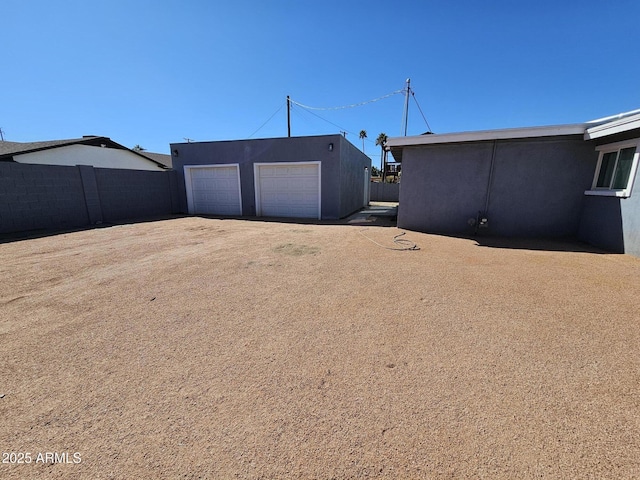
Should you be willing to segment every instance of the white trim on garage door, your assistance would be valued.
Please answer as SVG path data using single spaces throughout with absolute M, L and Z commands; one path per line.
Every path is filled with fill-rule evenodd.
M 266 216 L 312 218 L 321 219 L 321 161 L 311 161 L 307 162 L 254 163 L 254 175 L 256 210 L 256 216 Z
M 190 214 L 237 215 L 242 215 L 242 203 L 239 168 L 239 164 L 190 165 L 184 165 L 184 171 L 188 210 Z

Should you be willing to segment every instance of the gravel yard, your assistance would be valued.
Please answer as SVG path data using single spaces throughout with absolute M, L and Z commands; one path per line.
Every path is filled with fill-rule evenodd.
M 404 237 L 420 246 L 420 251 L 389 251 L 397 227 L 272 222 L 187 217 L 67 233 L 0 244 L 2 289 L 0 295 L 0 446 L 5 462 L 19 458 L 9 453 L 31 453 L 31 464 L 0 464 L 0 478 L 154 479 L 289 478 L 639 478 L 640 466 L 640 258 L 594 252 L 582 245 L 563 242 L 481 241 L 408 232 Z M 36 461 L 38 454 L 58 453 L 57 461 Z

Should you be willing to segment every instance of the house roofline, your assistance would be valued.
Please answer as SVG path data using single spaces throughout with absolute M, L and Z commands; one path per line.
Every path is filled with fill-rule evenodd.
M 593 124 L 598 124 L 607 123 L 611 121 L 635 115 L 640 113 L 640 109 L 636 109 L 630 111 L 617 114 L 589 121 L 586 123 Z
M 146 160 L 155 164 L 163 169 L 168 169 L 170 168 L 163 164 L 112 140 L 108 137 L 100 136 L 85 136 L 78 139 L 60 140 L 36 142 L 10 142 L 17 145 L 24 143 L 25 148 L 13 150 L 4 154 L 0 154 L 0 160 L 6 159 L 10 159 L 15 156 L 47 150 L 75 145 L 99 146 L 104 145 L 115 149 L 126 150 Z
M 542 137 L 572 135 L 584 135 L 586 129 L 589 124 L 576 124 L 503 129 L 436 134 L 423 135 L 403 137 L 393 137 L 388 139 L 386 145 L 387 150 L 394 147 L 402 147 L 450 143 L 456 143 L 469 142 Z
M 590 140 L 625 132 L 632 130 L 636 130 L 640 129 L 640 113 L 636 113 L 635 114 L 622 117 L 623 118 L 613 117 L 617 119 L 596 125 L 586 129 L 584 133 L 584 140 Z M 640 112 L 640 110 L 635 111 Z

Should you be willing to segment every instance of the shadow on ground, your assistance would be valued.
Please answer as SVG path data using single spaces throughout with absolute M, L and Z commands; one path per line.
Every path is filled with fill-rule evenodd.
M 196 216 L 202 218 L 220 220 L 239 220 L 266 223 L 283 223 L 303 225 L 332 225 L 397 227 L 397 203 L 372 203 L 372 204 L 342 219 L 328 220 L 307 219 L 302 218 L 238 216 L 196 215 L 177 214 L 139 219 L 131 219 L 83 227 L 51 230 L 36 230 L 5 234 L 0 234 L 0 244 L 101 228 L 106 228 L 121 225 L 144 223 L 183 218 Z M 460 235 L 432 233 L 436 235 L 454 238 L 462 238 L 475 241 L 478 247 L 540 251 L 577 252 L 599 254 L 611 254 L 612 252 L 597 248 L 572 238 L 549 239 L 539 238 L 512 238 L 477 235 Z
M 509 249 L 568 252 L 575 252 L 599 254 L 609 254 L 613 253 L 595 247 L 572 238 L 558 238 L 554 239 L 536 238 L 519 238 L 497 237 L 485 237 L 480 235 L 474 236 L 464 236 L 446 235 L 458 238 L 465 238 L 475 241 L 478 247 Z
M 0 244 L 45 237 L 81 231 L 131 224 L 145 223 L 196 216 L 202 218 L 221 220 L 239 220 L 257 222 L 298 224 L 305 225 L 342 225 L 395 227 L 397 216 L 397 204 L 391 204 L 377 205 L 373 204 L 342 219 L 323 220 L 299 218 L 277 217 L 233 216 L 177 214 L 144 218 L 125 219 L 112 222 L 104 222 L 100 224 L 69 228 L 57 229 L 42 229 L 11 233 L 0 234 Z
M 0 244 L 32 239 L 42 238 L 52 236 L 70 233 L 111 227 L 121 225 L 144 223 L 148 223 L 166 220 L 189 217 L 189 215 L 175 214 L 168 215 L 149 217 L 144 218 L 126 219 L 115 222 L 103 222 L 99 224 L 76 227 L 49 229 L 40 229 L 25 231 L 0 234 Z

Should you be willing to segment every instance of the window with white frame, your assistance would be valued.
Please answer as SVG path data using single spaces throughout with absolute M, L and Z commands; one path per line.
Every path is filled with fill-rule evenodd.
M 589 195 L 601 195 L 625 197 L 630 196 L 633 183 L 638 164 L 638 159 L 640 151 L 640 138 L 635 140 L 599 146 L 595 149 L 599 152 L 599 158 L 591 190 L 584 192 Z

